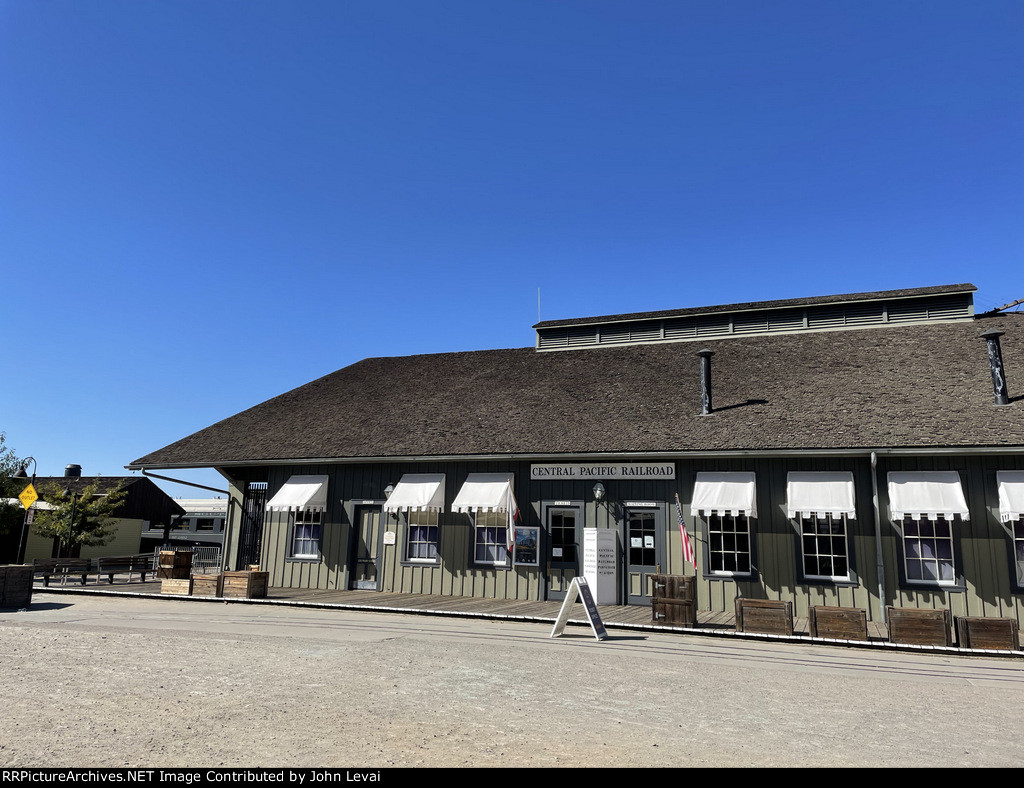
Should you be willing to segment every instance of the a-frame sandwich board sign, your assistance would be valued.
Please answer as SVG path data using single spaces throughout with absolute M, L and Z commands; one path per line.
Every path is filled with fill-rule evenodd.
M 585 578 L 576 576 L 572 581 L 569 587 L 550 637 L 557 637 L 563 633 L 571 609 L 577 598 L 581 597 L 590 624 L 596 639 L 601 641 L 607 638 L 607 634 L 599 614 L 590 588 Z

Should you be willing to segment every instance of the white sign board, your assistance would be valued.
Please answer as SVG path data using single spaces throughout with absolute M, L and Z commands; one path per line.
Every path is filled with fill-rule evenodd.
M 599 614 L 588 584 L 585 578 L 575 577 L 571 583 L 550 636 L 554 638 L 563 634 L 570 611 L 578 596 L 581 597 L 592 630 L 597 640 L 601 641 L 607 638 L 607 633 Z
M 619 582 L 618 531 L 607 529 L 585 528 L 583 534 L 583 574 L 599 604 L 619 604 Z
M 654 464 L 636 463 L 596 463 L 594 464 L 543 464 L 531 465 L 531 480 L 542 480 L 551 479 L 558 480 L 633 479 L 675 479 L 675 463 Z

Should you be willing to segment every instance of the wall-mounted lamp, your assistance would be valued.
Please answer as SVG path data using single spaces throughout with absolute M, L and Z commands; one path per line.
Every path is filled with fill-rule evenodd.
M 604 499 L 605 493 L 605 487 L 601 482 L 597 482 L 593 488 L 593 492 L 595 500 L 600 501 Z
M 384 488 L 384 494 L 386 499 L 390 497 L 394 490 L 394 485 L 390 483 Z

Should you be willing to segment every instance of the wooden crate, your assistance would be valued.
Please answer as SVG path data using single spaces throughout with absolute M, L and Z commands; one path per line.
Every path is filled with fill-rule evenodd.
M 157 575 L 159 579 L 185 579 L 190 577 L 193 555 L 191 551 L 160 551 L 158 558 L 158 568 Z
M 787 635 L 793 635 L 793 615 L 791 602 L 742 598 L 737 598 L 735 604 L 736 631 L 768 634 Z
M 951 615 L 948 609 L 936 609 L 898 608 L 886 606 L 889 641 L 899 643 L 921 645 L 952 646 L 952 636 Z
M 809 613 L 809 634 L 813 637 L 847 640 L 868 641 L 867 625 L 867 614 L 865 610 L 857 608 L 826 606 L 811 606 Z
M 675 599 L 696 602 L 696 578 L 678 575 L 653 574 L 649 576 L 651 583 L 651 597 L 661 599 Z
M 161 593 L 175 595 L 191 595 L 192 591 L 192 578 L 181 579 L 177 578 L 166 578 L 161 580 Z
M 265 598 L 267 594 L 269 576 L 269 572 L 249 571 L 223 572 L 223 584 L 222 593 L 223 597 L 246 598 Z
M 691 627 L 696 625 L 696 614 L 695 603 L 689 600 L 661 598 L 653 597 L 652 602 L 652 621 L 656 623 Z
M 0 567 L 0 608 L 21 608 L 26 607 L 31 603 L 34 569 L 33 565 L 7 565 Z
M 223 574 L 197 574 L 192 577 L 192 595 L 199 596 L 218 597 L 222 596 L 224 579 Z
M 1014 619 L 993 617 L 956 617 L 958 644 L 961 648 L 1003 650 L 1020 651 L 1018 622 Z

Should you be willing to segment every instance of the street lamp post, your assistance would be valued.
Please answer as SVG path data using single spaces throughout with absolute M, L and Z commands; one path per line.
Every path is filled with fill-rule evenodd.
M 30 507 L 27 507 L 23 519 L 23 525 L 21 535 L 19 542 L 19 549 L 16 558 L 18 563 L 23 562 L 29 521 Z M 17 473 L 15 473 L 14 478 L 27 478 L 27 467 L 30 460 L 33 465 L 33 471 L 31 477 L 30 486 L 34 487 L 37 470 L 37 463 L 34 457 L 28 457 L 23 460 L 21 467 Z
M 64 543 L 58 546 L 58 552 L 67 552 L 68 556 L 57 556 L 60 557 L 71 557 L 72 548 L 73 544 L 72 537 L 75 527 L 75 523 L 76 507 L 80 494 L 76 492 L 72 494 L 71 509 L 69 521 L 68 538 L 65 540 L 60 540 Z M 70 484 L 63 490 L 66 495 L 70 490 Z

